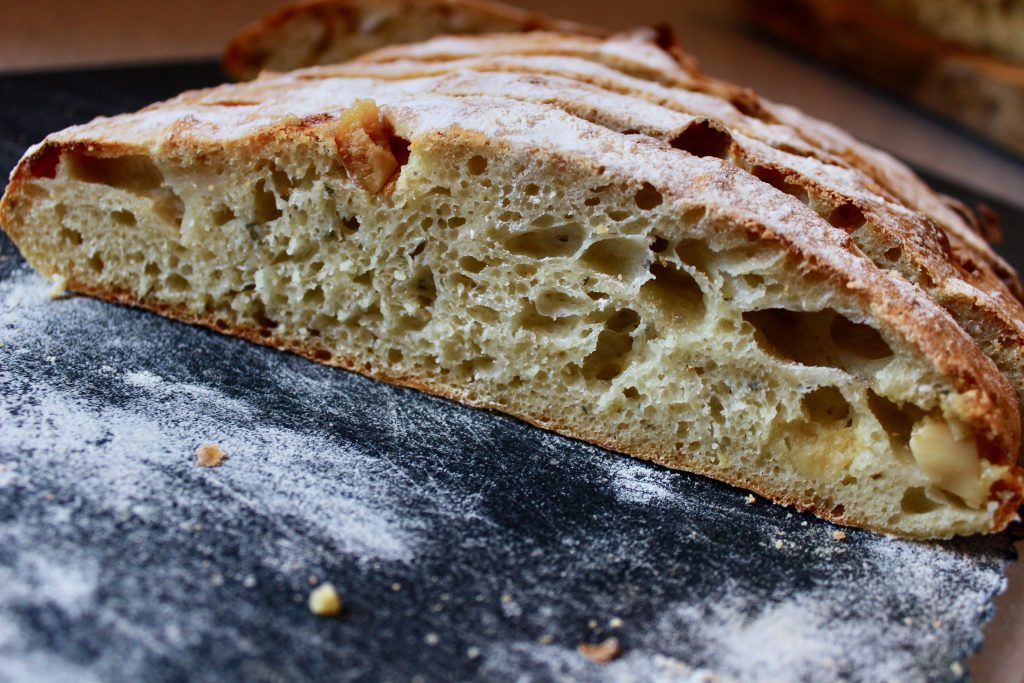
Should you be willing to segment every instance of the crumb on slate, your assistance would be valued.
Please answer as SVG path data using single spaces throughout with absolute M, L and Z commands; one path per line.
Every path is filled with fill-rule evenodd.
M 833 538 L 837 541 L 841 541 L 845 540 L 846 536 L 845 532 L 837 530 L 833 532 Z
M 226 454 L 218 444 L 204 444 L 195 450 L 195 464 L 200 467 L 216 467 L 220 465 L 226 457 Z
M 308 601 L 308 605 L 311 612 L 319 616 L 335 616 L 341 613 L 342 607 L 342 601 L 335 587 L 329 582 L 325 582 L 310 592 Z
M 605 664 L 614 660 L 620 655 L 621 651 L 620 645 L 618 639 L 614 637 L 609 637 L 600 643 L 596 644 L 583 643 L 577 646 L 577 650 L 580 654 L 597 663 Z
M 751 505 L 755 504 L 756 500 L 755 496 L 751 494 L 748 494 L 745 498 L 745 502 L 747 505 Z

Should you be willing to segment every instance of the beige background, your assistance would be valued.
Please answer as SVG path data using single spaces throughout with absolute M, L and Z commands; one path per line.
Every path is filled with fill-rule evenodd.
M 924 168 L 1024 208 L 1024 161 L 998 152 L 894 100 L 790 54 L 747 33 L 730 19 L 721 0 L 572 0 L 558 4 L 532 0 L 520 0 L 514 4 L 612 28 L 665 21 L 674 25 L 684 45 L 699 58 L 708 73 L 755 87 L 763 95 L 795 105 L 842 126 L 858 136 Z M 280 3 L 276 0 L 184 0 L 177 2 L 94 0 L 6 0 L 0 12 L 0 71 L 19 71 L 55 67 L 163 60 L 169 58 L 207 58 L 217 54 L 227 37 L 244 24 Z M 987 628 L 986 645 L 971 666 L 979 683 L 1022 683 L 1024 679 L 1024 561 L 1011 569 L 1010 588 L 998 601 L 996 620 Z

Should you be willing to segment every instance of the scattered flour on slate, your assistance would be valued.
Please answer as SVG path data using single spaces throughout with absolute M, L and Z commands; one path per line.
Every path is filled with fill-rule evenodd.
M 183 509 L 213 495 L 260 509 L 267 524 L 297 528 L 283 543 L 252 537 L 260 561 L 282 575 L 299 574 L 328 553 L 348 553 L 362 561 L 413 562 L 428 544 L 425 523 L 405 501 L 431 483 L 412 482 L 380 458 L 312 429 L 292 429 L 262 420 L 253 404 L 215 388 L 162 376 L 145 368 L 103 363 L 77 370 L 102 374 L 121 399 L 81 394 L 70 380 L 61 380 L 62 349 L 48 335 L 75 325 L 77 315 L 95 325 L 98 303 L 84 300 L 50 301 L 46 281 L 24 269 L 0 283 L 0 386 L 19 388 L 0 392 L 2 453 L 33 452 L 30 461 L 0 461 L 0 496 L 33 478 L 82 498 L 85 509 L 106 511 L 111 519 L 139 518 L 158 524 L 166 510 L 152 502 L 171 495 Z M 664 604 L 643 629 L 622 628 L 623 657 L 603 667 L 580 657 L 563 637 L 548 645 L 529 640 L 482 643 L 481 674 L 499 680 L 525 668 L 544 674 L 519 680 L 588 680 L 628 683 L 655 680 L 683 683 L 718 681 L 836 680 L 827 667 L 856 667 L 861 681 L 913 681 L 915 661 L 909 653 L 933 644 L 892 616 L 901 599 L 913 599 L 918 618 L 940 622 L 983 606 L 978 596 L 999 592 L 1005 580 L 999 571 L 978 572 L 973 590 L 933 597 L 964 572 L 967 561 L 951 548 L 863 535 L 858 547 L 867 570 L 898 575 L 865 600 L 862 581 L 839 574 L 794 593 L 774 595 L 769 587 L 755 602 L 723 577 L 720 588 L 690 602 Z M 0 680 L 92 681 L 91 671 L 28 648 L 19 629 L 3 616 L 30 603 L 53 601 L 71 616 L 92 607 L 113 622 L 120 617 L 95 605 L 102 580 L 97 550 L 66 539 L 34 538 L 32 528 L 15 520 L 0 521 L 0 547 L 36 548 L 0 565 Z M 674 515 L 743 515 L 744 507 L 728 500 L 719 507 L 698 507 L 679 493 L 672 473 L 625 458 L 595 458 L 553 436 L 568 457 L 592 458 L 618 501 Z M 203 611 L 192 614 L 162 614 L 165 633 L 146 632 L 125 621 L 122 635 L 159 653 L 193 642 L 203 630 Z M 756 552 L 798 542 L 802 550 L 827 559 L 853 550 L 831 538 L 832 526 L 808 527 L 798 540 L 776 528 L 764 528 Z M 33 354 L 56 368 L 50 380 L 27 387 L 3 356 Z M 428 493 L 439 517 L 488 519 L 472 500 L 454 500 L 439 488 Z M 558 598 L 541 586 L 501 608 L 506 619 L 526 619 Z M 632 553 L 627 539 L 578 539 L 580 547 L 607 550 L 608 555 L 581 556 L 578 568 L 598 568 L 615 553 Z M 204 471 L 193 466 L 191 453 L 203 442 L 218 442 L 229 457 L 221 467 Z M 143 359 L 151 350 L 147 338 L 126 334 L 112 343 Z M 377 418 L 397 435 L 409 428 L 395 402 Z M 306 542 L 300 529 L 311 529 L 334 545 L 329 550 Z M 52 515 L 71 515 L 75 506 L 55 506 Z M 334 463 L 330 478 L 323 477 L 322 462 Z M 183 475 L 196 486 L 182 489 Z M 247 647 L 243 633 L 235 646 Z

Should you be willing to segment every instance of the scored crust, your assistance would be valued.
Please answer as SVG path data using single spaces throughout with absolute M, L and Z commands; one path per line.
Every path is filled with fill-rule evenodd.
M 222 56 L 222 67 L 235 80 L 250 80 L 264 70 L 287 71 L 310 66 L 343 62 L 363 53 L 391 44 L 415 42 L 439 35 L 518 32 L 543 30 L 598 36 L 607 35 L 601 29 L 572 22 L 556 20 L 541 14 L 528 12 L 502 3 L 485 0 L 309 0 L 280 8 L 243 29 L 230 40 Z
M 70 288 L 188 320 L 392 381 L 509 413 L 558 431 L 673 467 L 705 473 L 839 521 L 918 537 L 1001 529 L 1015 514 L 1024 486 L 1015 462 L 1020 443 L 1020 416 L 1014 391 L 996 365 L 1020 353 L 1020 343 L 999 326 L 1021 328 L 1013 274 L 972 231 L 968 223 L 888 157 L 853 142 L 833 129 L 728 84 L 704 78 L 642 32 L 602 40 L 538 33 L 526 35 L 439 39 L 422 45 L 384 50 L 347 65 L 317 68 L 245 84 L 192 92 L 139 112 L 66 130 L 29 151 L 13 174 L 0 214 L 5 228 L 37 269 L 65 277 Z M 754 470 L 702 459 L 635 435 L 628 424 L 609 427 L 575 415 L 512 402 L 474 372 L 456 380 L 334 346 L 322 336 L 270 323 L 292 313 L 267 301 L 254 313 L 204 308 L 165 283 L 143 286 L 104 281 L 103 266 L 64 261 L 54 248 L 55 230 L 69 221 L 50 200 L 66 187 L 136 189 L 102 163 L 104 159 L 128 159 L 160 177 L 145 189 L 146 206 L 164 207 L 167 191 L 178 198 L 177 231 L 207 235 L 190 249 L 210 249 L 210 203 L 222 197 L 210 175 L 210 193 L 194 199 L 189 192 L 206 192 L 202 169 L 258 164 L 231 183 L 271 195 L 273 223 L 297 217 L 287 203 L 311 172 L 292 171 L 297 159 L 334 164 L 337 175 L 323 191 L 337 201 L 343 191 L 381 223 L 421 196 L 410 194 L 421 176 L 521 159 L 524 178 L 539 163 L 566 193 L 598 178 L 604 193 L 635 192 L 636 211 L 661 226 L 658 234 L 644 232 L 660 274 L 705 281 L 730 243 L 782 259 L 771 277 L 785 271 L 795 291 L 776 302 L 846 311 L 849 334 L 874 324 L 913 380 L 890 392 L 895 400 L 922 403 L 924 414 L 968 425 L 983 467 L 994 470 L 986 505 L 939 520 L 918 509 L 918 520 L 876 518 L 868 503 L 849 505 Z M 882 386 L 871 368 L 852 368 L 842 391 L 869 391 L 859 398 L 842 393 L 852 415 Z M 659 239 L 681 252 L 712 244 L 711 266 L 681 261 L 656 246 Z M 360 163 L 390 154 L 398 171 L 393 177 L 369 180 Z M 628 222 L 622 226 L 597 225 L 593 232 L 628 246 L 639 239 Z M 968 314 L 935 295 L 953 290 L 972 303 Z M 773 345 L 771 330 L 752 315 L 741 324 L 759 328 L 759 344 Z M 471 247 L 499 251 L 501 246 L 456 231 L 454 235 Z M 987 333 L 1005 345 L 1007 355 L 983 354 Z M 222 231 L 245 221 L 234 204 Z M 618 386 L 598 370 L 594 385 L 603 391 Z M 652 276 L 640 274 L 636 285 L 641 301 Z M 380 105 L 380 114 L 358 103 L 368 95 Z M 893 242 L 901 248 L 900 258 L 884 259 Z M 512 173 L 495 175 L 492 182 L 511 182 Z M 438 237 L 415 248 L 437 249 Z M 969 270 L 956 255 L 977 261 Z M 619 267 L 595 259 L 597 269 Z M 806 379 L 822 375 L 802 367 Z M 909 465 L 893 460 L 893 472 Z

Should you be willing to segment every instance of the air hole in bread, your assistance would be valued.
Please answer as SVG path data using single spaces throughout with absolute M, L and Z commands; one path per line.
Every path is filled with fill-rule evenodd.
M 211 211 L 211 219 L 214 226 L 220 227 L 225 225 L 236 218 L 234 211 L 229 207 L 224 204 L 219 204 Z
M 699 285 L 689 273 L 671 264 L 656 263 L 651 266 L 650 271 L 653 277 L 641 287 L 640 296 L 642 300 L 652 302 L 660 310 L 672 318 L 690 322 L 703 317 L 705 310 L 704 294 Z
M 802 400 L 802 406 L 809 419 L 818 424 L 829 426 L 841 423 L 845 426 L 849 426 L 850 416 L 850 406 L 843 395 L 835 386 L 822 386 L 805 395 Z
M 168 289 L 174 292 L 185 292 L 191 289 L 190 283 L 182 276 L 176 273 L 168 275 L 165 282 Z
M 715 157 L 724 159 L 727 155 L 732 143 L 732 136 L 718 125 L 706 120 L 698 120 L 690 125 L 669 143 L 673 148 L 685 151 L 696 157 Z
M 266 187 L 266 180 L 260 179 L 255 185 L 254 190 L 252 219 L 256 224 L 267 223 L 282 217 L 283 213 L 278 207 L 276 195 Z
M 514 325 L 518 327 L 536 332 L 555 333 L 571 330 L 578 322 L 578 315 L 556 315 L 542 311 L 536 302 L 526 301 L 523 305 L 523 309 L 515 318 Z
M 649 210 L 654 208 L 661 204 L 663 200 L 661 193 L 649 183 L 644 183 L 640 190 L 635 193 L 634 198 L 637 207 L 643 210 Z
M 621 309 L 610 316 L 605 325 L 607 329 L 616 332 L 632 333 L 639 325 L 641 319 L 638 313 L 631 309 Z
M 260 327 L 262 336 L 269 336 L 272 329 L 278 326 L 279 323 L 267 314 L 264 303 L 261 299 L 254 299 L 250 307 L 250 316 Z
M 135 216 L 132 212 L 125 210 L 117 210 L 112 212 L 111 217 L 117 223 L 122 226 L 129 227 L 133 227 L 137 224 L 137 220 Z
M 792 195 L 802 202 L 807 203 L 808 199 L 808 195 L 806 190 L 797 184 L 789 182 L 786 176 L 779 170 L 774 168 L 763 166 L 758 166 L 753 169 L 753 173 L 757 178 L 783 192 Z
M 590 301 L 558 289 L 549 289 L 542 292 L 535 300 L 535 306 L 538 313 L 554 318 L 576 315 L 587 312 L 592 306 Z
M 418 303 L 425 308 L 431 307 L 437 298 L 437 289 L 435 279 L 432 270 L 426 267 L 419 267 L 410 280 L 410 291 L 415 297 Z
M 586 356 L 582 368 L 582 375 L 589 380 L 609 381 L 620 375 L 628 365 L 633 343 L 631 332 L 639 322 L 639 318 L 634 311 L 627 309 L 613 315 L 606 324 L 605 329 L 599 334 L 595 350 Z
M 662 253 L 666 251 L 669 246 L 669 242 L 665 239 L 659 236 L 655 235 L 650 245 L 650 250 L 655 253 Z
M 639 237 L 633 238 L 622 237 L 606 239 L 595 242 L 586 249 L 582 256 L 583 262 L 596 271 L 627 281 L 633 280 L 646 270 L 650 257 L 649 250 L 644 239 Z
M 924 487 L 912 487 L 907 489 L 902 497 L 900 507 L 903 512 L 909 514 L 926 514 L 939 508 L 939 503 L 928 496 Z
M 93 253 L 86 262 L 90 269 L 97 273 L 101 273 L 105 266 L 103 259 L 98 253 Z
M 272 184 L 277 195 L 286 202 L 290 196 L 293 186 L 292 182 L 287 173 L 283 170 L 275 166 L 271 172 L 271 178 Z
M 896 263 L 900 261 L 902 257 L 902 248 L 898 246 L 894 246 L 887 249 L 883 254 L 884 258 L 891 263 Z
M 304 305 L 315 306 L 319 306 L 324 303 L 325 297 L 322 287 L 318 286 L 307 290 L 303 295 L 301 300 Z
M 862 347 L 855 341 L 845 342 L 842 347 L 837 344 L 832 332 L 835 319 L 841 317 L 830 309 L 814 312 L 798 311 L 775 308 L 744 312 L 743 319 L 755 328 L 755 338 L 761 347 L 771 355 L 805 365 L 828 367 L 849 371 L 858 358 L 863 359 L 879 351 L 870 335 L 862 332 L 850 320 L 840 324 L 840 329 L 854 329 L 868 340 Z M 846 347 L 852 345 L 855 352 Z
M 477 176 L 482 175 L 488 169 L 488 162 L 482 155 L 476 155 L 471 157 L 467 163 L 467 170 L 470 175 Z
M 172 190 L 168 187 L 164 186 L 155 191 L 152 198 L 153 210 L 156 215 L 163 221 L 175 227 L 180 227 L 183 219 L 184 211 L 184 204 L 181 198 Z
M 869 389 L 867 393 L 869 408 L 883 429 L 889 437 L 894 451 L 899 453 L 909 442 L 914 425 L 926 415 L 925 411 L 911 404 L 901 406 Z
M 830 214 L 828 219 L 829 223 L 838 228 L 851 232 L 863 226 L 866 221 L 865 215 L 861 209 L 851 202 L 846 202 L 836 207 Z
M 841 315 L 836 314 L 830 326 L 830 335 L 833 342 L 841 349 L 858 357 L 869 360 L 877 360 L 893 356 L 893 352 L 877 330 L 866 324 L 856 323 Z
M 62 227 L 59 232 L 61 239 L 69 244 L 77 246 L 83 244 L 83 237 L 81 233 L 76 230 L 64 227 Z
M 70 178 L 84 182 L 101 184 L 140 195 L 146 195 L 162 186 L 164 177 L 151 158 L 146 155 L 129 155 L 118 157 L 98 157 L 76 152 L 70 152 L 64 155 L 64 160 L 68 165 Z
M 477 274 L 484 270 L 487 264 L 484 262 L 472 256 L 467 255 L 459 259 L 459 268 L 463 271 L 470 273 Z
M 539 259 L 571 256 L 577 253 L 584 239 L 584 230 L 578 223 L 569 223 L 561 225 L 529 231 L 515 235 L 505 242 L 505 246 L 510 252 Z
M 61 159 L 62 152 L 60 147 L 47 145 L 30 159 L 28 163 L 28 169 L 32 177 L 54 179 L 56 176 L 57 167 Z

